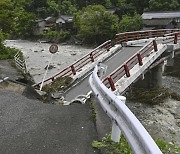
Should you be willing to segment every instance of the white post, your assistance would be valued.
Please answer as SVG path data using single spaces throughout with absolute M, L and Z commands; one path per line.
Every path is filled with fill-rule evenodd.
M 114 120 L 112 124 L 112 128 L 111 139 L 115 142 L 119 142 L 120 141 L 121 131 L 119 127 L 118 126 Z M 122 96 L 121 96 L 117 96 L 125 105 L 126 97 Z
M 49 66 L 51 62 L 53 55 L 52 53 L 51 56 L 51 57 L 48 64 L 43 78 L 42 82 L 40 86 L 40 92 L 42 90 L 43 84 L 48 71 Z
M 115 142 L 119 142 L 120 140 L 121 131 L 115 121 L 113 121 L 112 126 L 112 130 L 111 139 Z

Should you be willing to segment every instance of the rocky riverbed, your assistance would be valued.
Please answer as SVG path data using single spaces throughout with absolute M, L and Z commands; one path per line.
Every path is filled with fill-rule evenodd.
M 158 138 L 163 139 L 168 142 L 170 142 L 180 147 L 180 101 L 174 100 L 170 98 L 167 99 L 163 101 L 165 102 L 156 105 L 152 105 L 144 103 L 135 102 L 129 101 L 127 99 L 127 105 L 131 110 L 137 117 L 141 122 L 145 128 L 146 128 L 153 138 Z M 168 88 L 170 92 L 175 92 L 179 94 L 180 94 L 180 82 L 177 78 L 168 76 L 163 76 L 163 83 L 164 87 Z
M 24 55 L 28 72 L 32 75 L 33 78 L 35 83 L 42 81 L 45 72 L 45 68 L 48 64 L 50 60 L 51 56 L 51 53 L 49 52 L 49 48 L 51 44 L 49 43 L 34 42 L 25 40 L 7 40 L 3 43 L 7 46 L 14 48 L 16 48 L 22 51 Z M 79 59 L 88 53 L 93 49 L 77 45 L 58 44 L 59 49 L 58 52 L 53 55 L 50 65 L 51 65 L 51 69 L 49 70 L 48 71 L 46 78 L 47 78 L 57 73 L 74 62 L 75 61 Z

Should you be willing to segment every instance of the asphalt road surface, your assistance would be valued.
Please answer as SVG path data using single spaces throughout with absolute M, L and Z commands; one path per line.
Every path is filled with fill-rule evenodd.
M 7 91 L 0 89 L 0 154 L 89 154 L 98 153 L 91 145 L 93 140 L 97 140 L 97 134 L 95 126 L 92 119 L 91 111 L 88 104 L 83 105 L 79 104 L 74 104 L 67 106 L 44 104 L 40 102 L 33 100 L 28 99 L 21 95 L 14 92 Z

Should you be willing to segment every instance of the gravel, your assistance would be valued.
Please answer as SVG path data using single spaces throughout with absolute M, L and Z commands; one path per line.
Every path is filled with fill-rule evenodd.
M 170 98 L 167 99 L 163 101 L 165 102 L 155 105 L 151 105 L 143 103 L 126 101 L 126 104 L 137 117 L 147 130 L 153 138 L 158 138 L 166 140 L 167 142 L 171 142 L 177 145 L 178 146 L 180 146 L 180 101 L 177 101 Z M 163 76 L 163 84 L 167 89 L 168 87 L 170 91 L 179 93 L 180 95 L 180 89 L 179 91 L 180 86 L 180 82 L 177 78 L 165 76 Z

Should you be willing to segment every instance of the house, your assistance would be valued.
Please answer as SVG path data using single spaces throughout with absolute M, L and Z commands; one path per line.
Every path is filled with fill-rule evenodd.
M 73 28 L 73 16 L 71 15 L 60 15 L 56 20 L 56 24 L 57 30 L 72 30 Z
M 36 25 L 33 30 L 34 35 L 38 35 L 42 33 L 45 27 L 46 23 L 47 22 L 43 19 L 38 20 L 34 21 L 36 22 Z
M 48 18 L 36 20 L 36 25 L 34 29 L 34 35 L 38 35 L 45 31 L 47 31 L 47 30 L 55 28 L 55 18 L 53 17 L 46 17 Z
M 145 29 L 173 29 L 180 28 L 180 11 L 167 11 L 165 12 L 144 12 L 141 16 L 143 20 L 144 28 Z

